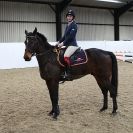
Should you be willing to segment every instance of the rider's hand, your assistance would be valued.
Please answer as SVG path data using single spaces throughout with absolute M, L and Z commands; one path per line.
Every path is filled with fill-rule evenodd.
M 55 46 L 57 46 L 61 43 L 59 42 L 60 41 L 56 42 Z
M 62 47 L 64 45 L 63 41 L 62 43 L 60 43 L 59 42 L 58 47 Z

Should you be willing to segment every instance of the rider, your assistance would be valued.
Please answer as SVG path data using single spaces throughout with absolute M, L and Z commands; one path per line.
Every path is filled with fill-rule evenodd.
M 66 15 L 66 18 L 68 23 L 65 30 L 64 35 L 57 43 L 58 47 L 66 46 L 67 48 L 64 55 L 64 61 L 65 61 L 67 65 L 66 66 L 66 73 L 65 78 L 67 79 L 71 78 L 70 69 L 70 57 L 79 47 L 77 46 L 76 37 L 77 29 L 77 25 L 75 21 L 74 22 L 75 16 L 75 14 L 73 10 L 69 10 Z

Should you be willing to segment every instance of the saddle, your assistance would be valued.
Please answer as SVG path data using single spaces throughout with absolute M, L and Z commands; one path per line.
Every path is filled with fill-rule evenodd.
M 73 53 L 69 59 L 70 59 L 70 66 L 71 70 L 70 70 L 72 74 L 73 68 L 72 70 L 73 66 L 76 66 L 84 64 L 88 62 L 88 58 L 85 51 L 82 49 L 80 48 L 78 49 Z M 56 47 L 53 51 L 54 52 L 57 54 L 57 60 L 62 68 L 63 68 L 62 71 L 61 75 L 60 76 L 60 82 L 59 82 L 60 84 L 65 82 L 66 81 L 72 81 L 73 79 L 73 75 L 71 79 L 67 79 L 65 75 L 66 75 L 66 65 L 67 65 L 65 61 L 64 60 L 64 54 L 66 50 L 66 48 L 60 48 Z
M 76 66 L 81 65 L 87 63 L 88 59 L 86 53 L 83 49 L 79 48 L 70 56 L 70 66 L 73 67 L 71 66 Z M 66 50 L 66 48 L 61 48 L 58 53 L 58 59 L 57 59 L 60 65 L 64 67 L 65 67 L 66 64 L 64 60 L 64 54 Z

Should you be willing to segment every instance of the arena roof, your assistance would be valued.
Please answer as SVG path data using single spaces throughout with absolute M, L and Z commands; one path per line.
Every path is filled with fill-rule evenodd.
M 70 4 L 76 6 L 76 5 L 79 6 L 84 6 L 88 7 L 86 6 L 90 7 L 89 6 L 93 7 L 97 7 L 102 8 L 100 7 L 105 8 L 119 8 L 129 3 L 132 3 L 133 1 L 133 0 L 69 0 L 71 1 Z M 50 4 L 56 4 L 61 2 L 64 0 L 3 0 L 5 1 L 20 2 L 36 3 L 47 4 L 47 3 Z M 2 0 L 0 0 L 0 1 L 4 1 Z
M 125 5 L 130 2 L 133 1 L 133 0 L 72 0 L 71 4 L 79 5 L 86 6 L 100 7 L 107 8 L 120 8 L 120 7 Z
M 88 7 L 86 6 L 90 7 L 103 8 L 107 9 L 105 8 L 110 8 L 114 9 L 115 8 L 119 8 L 129 3 L 131 3 L 132 5 L 133 0 L 0 0 L 1 1 L 5 1 L 18 2 L 33 3 L 48 4 L 55 4 L 65 1 L 70 1 L 70 3 L 68 4 L 75 6 L 79 6 Z

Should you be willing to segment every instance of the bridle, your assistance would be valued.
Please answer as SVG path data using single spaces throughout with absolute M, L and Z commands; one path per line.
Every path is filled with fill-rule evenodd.
M 35 36 L 31 35 L 26 35 L 26 38 L 25 43 L 27 47 L 28 43 L 28 39 L 37 39 L 37 38 L 36 34 Z M 28 47 L 28 51 L 30 51 L 32 55 L 32 57 L 35 56 L 39 56 L 44 54 L 44 52 L 42 53 L 37 54 L 36 52 L 31 52 L 33 51 L 29 48 Z M 37 42 L 38 46 L 39 48 L 39 44 Z
M 40 56 L 44 55 L 50 52 L 51 50 L 52 49 L 45 51 L 41 53 L 31 52 L 32 53 L 32 57 L 35 56 L 37 57 Z M 37 39 L 38 38 L 35 34 L 35 36 L 26 35 L 25 45 L 26 44 L 27 46 L 28 40 L 27 42 L 28 38 L 29 38 L 33 39 L 31 38 Z M 39 43 L 37 43 L 38 45 L 39 48 Z M 29 51 L 33 51 L 31 50 L 29 49 Z M 53 52 L 55 52 L 54 50 Z

